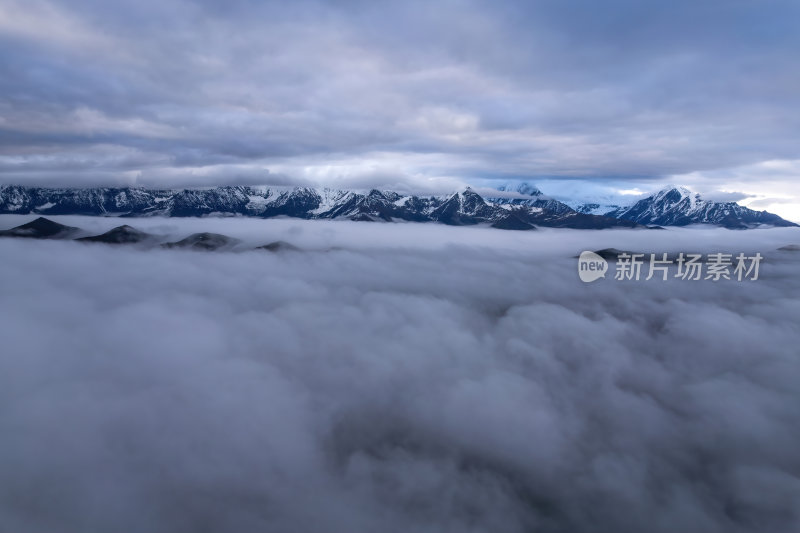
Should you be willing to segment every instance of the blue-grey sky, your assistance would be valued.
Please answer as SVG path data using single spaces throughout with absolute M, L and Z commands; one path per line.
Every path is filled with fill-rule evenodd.
M 644 191 L 667 182 L 681 182 L 701 190 L 734 193 L 760 204 L 799 209 L 800 135 L 800 4 L 796 0 L 644 1 L 638 0 L 438 1 L 375 2 L 369 1 L 312 2 L 128 0 L 0 0 L 0 181 L 7 183 L 197 186 L 233 183 L 294 184 L 446 190 L 463 184 L 523 178 L 550 185 L 552 191 Z

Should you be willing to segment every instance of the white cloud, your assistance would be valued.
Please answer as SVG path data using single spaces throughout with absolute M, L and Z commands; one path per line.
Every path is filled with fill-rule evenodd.
M 15 531 L 129 529 L 139 531 L 468 531 L 677 531 L 793 530 L 798 527 L 796 465 L 800 423 L 797 350 L 800 285 L 797 254 L 773 252 L 780 245 L 800 242 L 796 228 L 739 232 L 723 230 L 603 231 L 542 230 L 526 233 L 432 225 L 277 220 L 133 219 L 134 226 L 177 238 L 195 231 L 217 231 L 242 239 L 246 245 L 285 240 L 307 250 L 299 253 L 146 251 L 75 243 L 0 239 L 0 279 L 7 280 L 0 303 L 0 522 Z M 655 251 L 736 249 L 762 252 L 768 257 L 758 282 L 580 283 L 573 258 L 580 250 L 607 247 Z M 120 223 L 112 218 L 57 217 L 57 221 L 99 231 Z M 0 216 L 2 229 L 28 217 Z
M 0 32 L 7 35 L 11 35 L 65 49 L 79 49 L 84 50 L 88 48 L 101 49 L 108 46 L 111 42 L 110 38 L 90 26 L 69 10 L 61 7 L 56 3 L 40 0 L 27 0 L 23 2 L 15 0 L 1 0 L 0 5 Z
M 617 191 L 620 195 L 627 196 L 641 196 L 645 194 L 645 191 L 643 191 L 638 188 L 634 188 L 630 189 L 621 189 Z

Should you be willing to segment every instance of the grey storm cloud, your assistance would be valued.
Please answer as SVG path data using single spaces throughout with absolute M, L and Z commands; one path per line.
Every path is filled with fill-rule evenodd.
M 228 169 L 269 169 L 273 175 L 304 180 L 338 176 L 336 168 L 320 175 L 302 175 L 305 167 L 378 158 L 390 169 L 408 182 L 431 177 L 570 177 L 644 179 L 797 157 L 800 81 L 793 66 L 800 39 L 794 28 L 800 9 L 794 1 L 734 2 L 727 1 L 642 3 L 629 0 L 516 2 L 280 2 L 96 1 L 0 0 L 0 177 L 3 181 L 53 184 L 136 183 L 141 174 L 166 184 L 192 182 L 195 169 L 214 167 L 224 183 L 252 180 Z M 366 169 L 344 177 L 368 182 L 374 169 Z
M 546 230 L 523 234 L 486 229 L 433 226 L 421 233 L 414 224 L 379 225 L 286 220 L 136 219 L 137 228 L 178 238 L 197 230 L 228 233 L 249 246 L 284 239 L 304 251 L 206 253 L 118 248 L 72 242 L 0 241 L 0 279 L 5 280 L 0 315 L 0 524 L 10 531 L 268 532 L 663 531 L 795 531 L 800 527 L 799 378 L 800 255 L 774 249 L 799 240 L 795 228 L 741 233 L 717 229 L 585 232 Z M 579 282 L 574 255 L 584 248 L 605 246 L 659 252 L 686 250 L 761 252 L 766 256 L 758 282 Z M 56 217 L 61 222 L 100 232 L 116 223 L 106 218 Z M 1 216 L 2 228 L 18 224 L 19 217 Z

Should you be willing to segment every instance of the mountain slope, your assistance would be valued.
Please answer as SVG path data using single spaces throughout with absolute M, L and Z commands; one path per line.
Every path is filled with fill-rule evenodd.
M 127 225 L 123 225 L 112 229 L 102 234 L 75 239 L 84 242 L 96 242 L 108 244 L 132 244 L 144 242 L 155 238 L 153 236 Z
M 32 213 L 56 215 L 90 215 L 123 214 L 131 212 L 143 212 L 159 205 L 171 195 L 171 191 L 148 190 L 136 188 L 93 188 L 83 189 L 39 188 L 15 186 L 1 186 L 0 191 L 0 212 L 24 214 Z
M 692 224 L 711 224 L 733 229 L 745 229 L 761 225 L 784 226 L 794 226 L 798 225 L 765 211 L 756 211 L 732 202 L 715 202 L 702 199 L 700 195 L 682 187 L 670 186 L 627 207 L 622 207 L 609 212 L 605 215 L 646 225 L 675 226 L 684 226 Z
M 45 218 L 40 217 L 30 222 L 7 230 L 0 231 L 0 237 L 12 237 L 42 239 L 68 239 L 80 232 L 79 228 L 63 225 Z

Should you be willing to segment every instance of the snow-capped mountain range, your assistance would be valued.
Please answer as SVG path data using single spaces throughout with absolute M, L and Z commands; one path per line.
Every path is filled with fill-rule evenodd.
M 531 229 L 535 227 L 600 228 L 662 225 L 714 224 L 732 228 L 752 227 L 763 224 L 782 226 L 796 225 L 770 213 L 754 211 L 734 203 L 708 202 L 684 188 L 676 187 L 663 190 L 628 207 L 619 207 L 600 216 L 581 206 L 576 209 L 544 194 L 530 183 L 498 186 L 498 197 L 488 194 L 482 196 L 470 188 L 449 195 L 435 196 L 402 195 L 396 192 L 375 190 L 364 192 L 309 187 L 281 188 L 234 186 L 200 189 L 170 190 L 151 190 L 139 188 L 98 188 L 70 189 L 9 186 L 0 186 L 0 213 L 56 215 L 84 215 L 132 217 L 157 215 L 175 217 L 209 216 L 296 217 L 310 219 L 345 219 L 365 221 L 392 221 L 437 222 L 452 225 L 486 224 L 503 229 Z

